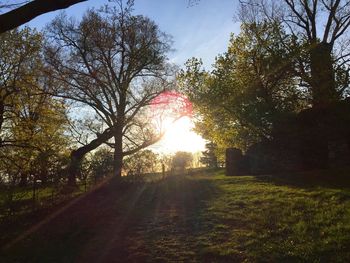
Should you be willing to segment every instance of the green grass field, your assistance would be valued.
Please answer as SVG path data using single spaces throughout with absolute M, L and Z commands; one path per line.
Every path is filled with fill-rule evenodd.
M 259 176 L 225 177 L 222 171 L 205 175 L 171 177 L 161 181 L 135 184 L 111 182 L 98 190 L 87 195 L 31 231 L 24 235 L 16 242 L 2 250 L 1 262 L 238 262 L 350 262 L 350 187 L 345 180 L 325 180 L 322 176 L 296 177 Z

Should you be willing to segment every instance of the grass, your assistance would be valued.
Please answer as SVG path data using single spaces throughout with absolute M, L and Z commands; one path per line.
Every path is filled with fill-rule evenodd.
M 34 203 L 33 196 L 33 190 L 29 187 L 15 187 L 11 189 L 3 187 L 0 190 L 0 220 L 6 220 L 10 216 L 29 213 L 28 212 L 34 208 L 34 206 L 40 207 L 46 200 L 53 198 L 54 190 L 52 187 L 41 187 L 36 190 L 36 197 Z
M 63 200 L 68 199 L 81 194 L 88 189 L 84 189 L 92 186 L 89 183 L 86 187 L 83 183 L 79 183 L 77 188 L 74 192 L 68 193 L 63 193 L 62 190 L 64 186 L 50 185 L 37 185 L 35 192 L 35 200 L 33 194 L 33 187 L 30 185 L 23 187 L 18 186 L 10 187 L 0 186 L 0 221 L 4 219 L 6 220 L 9 215 L 25 215 L 35 209 L 35 210 L 55 205 Z
M 350 262 L 350 188 L 347 183 L 346 172 L 341 177 L 335 176 L 329 181 L 329 173 L 323 176 L 321 172 L 316 174 L 285 176 L 259 176 L 225 177 L 222 172 L 207 174 L 203 173 L 195 176 L 178 176 L 155 182 L 145 182 L 136 184 L 112 182 L 83 198 L 43 224 L 28 235 L 23 236 L 20 241 L 2 250 L 2 262 L 175 262 Z M 337 171 L 337 175 L 343 172 Z
M 33 198 L 33 190 L 30 186 L 24 187 L 16 187 L 12 188 L 0 187 L 0 246 L 23 232 L 29 227 L 37 222 L 42 220 L 49 214 L 53 212 L 61 206 L 78 196 L 84 193 L 85 189 L 84 185 L 80 185 L 74 192 L 66 193 L 61 193 L 60 188 L 48 185 L 39 186 L 36 188 L 35 201 Z
M 237 257 L 251 261 L 278 261 L 331 262 L 335 261 L 342 262 L 350 260 L 350 189 L 334 189 L 317 186 L 297 187 L 289 185 L 281 185 L 281 181 L 277 184 L 273 182 L 271 177 L 240 177 L 234 178 L 216 177 L 216 183 L 221 192 L 220 197 L 210 201 L 206 210 L 203 215 L 209 227 L 214 230 L 211 235 L 202 235 L 207 244 L 207 250 L 213 255 L 219 255 Z

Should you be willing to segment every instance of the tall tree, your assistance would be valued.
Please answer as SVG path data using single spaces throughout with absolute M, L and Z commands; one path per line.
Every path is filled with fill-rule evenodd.
M 123 157 L 134 153 L 152 144 L 160 138 L 152 132 L 151 123 L 147 122 L 145 111 L 155 97 L 167 88 L 168 70 L 166 54 L 170 48 L 170 38 L 158 29 L 157 25 L 149 19 L 143 16 L 132 16 L 132 5 L 130 1 L 127 6 L 123 8 L 122 1 L 118 1 L 119 5 L 115 7 L 105 7 L 99 11 L 89 10 L 79 23 L 60 15 L 48 28 L 48 42 L 46 55 L 48 64 L 48 74 L 57 87 L 54 93 L 58 96 L 77 102 L 92 109 L 98 118 L 102 120 L 105 129 L 88 143 L 72 152 L 70 179 L 73 183 L 80 162 L 85 154 L 104 143 L 109 143 L 114 149 L 114 175 L 121 176 Z
M 216 154 L 217 146 L 215 143 L 211 142 L 207 143 L 206 142 L 205 148 L 206 146 L 206 150 L 202 152 L 202 156 L 203 155 L 200 159 L 200 162 L 206 165 L 207 167 L 212 168 L 217 168 L 218 166 L 218 162 Z
M 293 71 L 293 55 L 280 42 L 280 38 L 283 34 L 285 42 L 292 42 L 292 38 L 281 31 L 280 24 L 266 22 L 262 23 L 243 24 L 241 32 L 237 37 L 233 36 L 227 52 L 217 58 L 212 72 L 206 72 L 201 69 L 201 61 L 194 59 L 188 61 L 185 69 L 179 75 L 180 84 L 184 91 L 193 102 L 200 115 L 196 124 L 196 129 L 203 137 L 216 143 L 220 149 L 233 146 L 245 149 L 255 142 L 272 138 L 274 129 L 282 118 L 301 109 L 303 102 L 303 93 L 298 88 Z
M 324 106 L 333 101 L 337 101 L 341 96 L 344 89 L 343 87 L 337 87 L 335 72 L 336 62 L 342 60 L 341 64 L 349 60 L 350 53 L 348 49 L 343 50 L 344 46 L 344 41 L 349 41 L 346 39 L 346 33 L 350 25 L 350 0 L 285 0 L 276 2 L 271 0 L 251 0 L 245 1 L 241 0 L 242 7 L 241 14 L 241 18 L 250 22 L 254 21 L 267 19 L 280 22 L 293 34 L 302 42 L 306 43 L 306 48 L 309 58 L 310 76 L 303 75 L 304 79 L 311 87 L 314 107 Z M 338 42 L 338 51 L 342 53 L 335 57 L 335 47 Z
M 48 175 L 52 175 L 52 169 L 56 164 L 57 158 L 69 145 L 64 134 L 66 121 L 65 106 L 62 102 L 54 99 L 50 95 L 43 93 L 43 80 L 41 76 L 42 62 L 41 50 L 42 46 L 42 36 L 35 31 L 25 28 L 21 30 L 13 30 L 0 35 L 0 121 L 0 173 L 16 178 L 21 178 L 23 184 L 28 181 L 29 175 L 33 175 L 44 180 L 48 179 Z
M 27 28 L 20 30 L 13 30 L 0 35 L 0 146 L 1 147 L 18 145 L 25 142 L 19 142 L 14 139 L 9 129 L 12 120 L 15 116 L 16 103 L 18 104 L 18 98 L 23 91 L 28 90 L 37 85 L 34 80 L 39 76 L 40 66 L 41 63 L 40 58 L 41 40 L 42 38 L 40 34 Z
M 19 172 L 22 184 L 26 184 L 31 176 L 33 180 L 39 179 L 44 183 L 56 176 L 55 172 L 58 172 L 56 168 L 58 162 L 68 149 L 69 143 L 66 133 L 67 122 L 65 105 L 59 101 L 46 94 L 40 93 L 40 89 L 32 86 L 29 88 L 24 87 L 21 92 L 16 98 L 15 107 L 11 121 L 9 131 L 13 140 L 17 142 L 16 147 L 4 147 L 0 154 L 4 158 L 10 160 L 17 165 L 21 164 Z

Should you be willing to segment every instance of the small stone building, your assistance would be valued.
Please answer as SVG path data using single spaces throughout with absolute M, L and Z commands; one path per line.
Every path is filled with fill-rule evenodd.
M 266 140 L 253 145 L 248 149 L 244 155 L 239 149 L 227 149 L 226 156 L 226 165 L 227 175 L 254 174 L 265 174 L 282 172 L 287 171 L 296 171 L 350 166 L 350 100 L 348 99 L 323 108 L 313 108 L 305 110 L 293 117 L 282 121 L 274 131 L 272 140 Z

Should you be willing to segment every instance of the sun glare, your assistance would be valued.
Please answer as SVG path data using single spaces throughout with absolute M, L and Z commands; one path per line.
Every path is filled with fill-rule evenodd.
M 187 97 L 180 93 L 175 91 L 165 91 L 152 100 L 151 107 L 151 117 L 156 127 L 160 128 L 161 132 L 165 132 L 163 138 L 157 143 L 150 148 L 155 151 L 166 154 L 170 153 L 174 153 L 178 151 L 184 151 L 193 153 L 204 150 L 205 146 L 205 140 L 193 131 L 194 125 L 192 118 L 193 111 L 192 104 Z
M 203 151 L 205 147 L 205 140 L 200 136 L 193 131 L 192 130 L 194 125 L 190 117 L 186 116 L 172 123 L 169 123 L 163 138 L 156 144 L 152 147 L 155 151 L 165 153 L 173 153 L 179 151 L 194 152 Z

